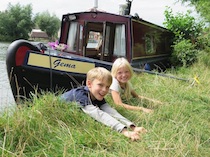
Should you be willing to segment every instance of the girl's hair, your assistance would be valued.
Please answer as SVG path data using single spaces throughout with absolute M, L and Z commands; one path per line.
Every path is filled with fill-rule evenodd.
M 92 80 L 97 79 L 103 81 L 103 80 L 107 82 L 107 84 L 111 85 L 112 81 L 112 76 L 110 72 L 111 71 L 109 71 L 106 69 L 102 67 L 98 67 L 94 68 L 88 71 L 87 75 L 87 79 L 86 80 L 94 81 Z
M 114 78 L 116 78 L 117 73 L 119 69 L 120 68 L 124 67 L 128 69 L 131 75 L 132 78 L 133 74 L 133 70 L 129 62 L 125 58 L 121 57 L 122 58 L 117 58 L 114 62 L 112 66 L 111 73 Z M 128 99 L 131 97 L 131 86 L 129 80 L 127 83 L 126 81 L 124 92 L 125 90 L 125 98 Z

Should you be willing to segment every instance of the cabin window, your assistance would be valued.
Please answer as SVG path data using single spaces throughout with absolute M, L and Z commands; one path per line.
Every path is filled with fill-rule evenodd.
M 116 25 L 115 34 L 114 50 L 114 55 L 119 56 L 125 56 L 126 54 L 126 45 L 125 30 L 125 26 L 124 24 L 122 25 Z
M 101 33 L 97 31 L 89 31 L 88 36 L 87 44 L 86 48 L 86 52 L 85 56 L 97 59 L 99 59 L 101 55 L 102 39 L 102 33 Z
M 68 38 L 67 44 L 68 46 L 67 50 L 70 51 L 76 51 L 76 45 L 77 37 L 76 39 L 77 35 L 77 29 L 78 23 L 76 22 L 71 22 L 70 24 Z
M 88 43 L 87 44 L 87 48 L 94 49 L 99 49 L 102 43 L 102 37 L 101 33 L 93 31 L 90 31 L 89 34 Z

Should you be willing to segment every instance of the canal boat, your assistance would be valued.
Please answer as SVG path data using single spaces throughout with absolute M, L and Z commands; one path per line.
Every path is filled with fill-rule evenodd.
M 11 43 L 8 48 L 6 58 L 7 70 L 12 90 L 15 100 L 17 100 L 30 97 L 32 93 L 44 91 L 51 91 L 55 92 L 63 89 L 67 90 L 85 84 L 86 73 L 93 67 L 106 67 L 109 71 L 115 59 L 119 57 L 125 57 L 136 71 L 140 71 L 142 69 L 150 70 L 155 69 L 163 69 L 169 67 L 169 59 L 171 52 L 171 41 L 173 34 L 168 30 L 162 27 L 139 18 L 139 15 L 134 16 L 130 15 L 131 1 L 127 0 L 126 6 L 124 10 L 121 10 L 120 14 L 115 14 L 97 10 L 97 6 L 88 11 L 64 14 L 62 17 L 60 35 L 58 41 L 47 44 L 40 43 L 36 44 L 26 40 L 17 40 Z

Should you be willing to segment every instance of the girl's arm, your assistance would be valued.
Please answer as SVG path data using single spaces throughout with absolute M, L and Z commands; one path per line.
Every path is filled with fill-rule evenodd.
M 131 93 L 133 97 L 136 97 L 140 99 L 144 99 L 150 101 L 154 103 L 162 104 L 162 102 L 160 101 L 149 98 L 142 96 L 138 95 L 133 89 L 131 92 Z
M 152 110 L 144 108 L 145 107 L 133 106 L 123 103 L 121 98 L 119 92 L 118 92 L 111 90 L 111 94 L 114 102 L 115 104 L 123 107 L 129 110 L 135 110 L 140 111 L 140 110 L 144 112 L 149 113 L 154 112 Z
M 137 99 L 139 95 L 133 90 L 132 89 L 131 94 L 132 96 L 136 98 L 137 96 Z

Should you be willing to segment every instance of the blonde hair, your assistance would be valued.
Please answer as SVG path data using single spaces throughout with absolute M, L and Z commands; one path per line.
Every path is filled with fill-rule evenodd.
M 131 75 L 132 78 L 133 74 L 133 70 L 129 62 L 125 58 L 121 57 L 122 58 L 117 58 L 114 62 L 112 66 L 111 73 L 114 78 L 116 78 L 117 73 L 120 68 L 124 67 L 128 69 Z M 131 96 L 131 88 L 129 80 L 127 83 L 126 81 L 124 92 L 125 90 L 124 94 L 126 95 L 124 95 L 126 99 L 129 99 Z
M 112 81 L 112 76 L 110 72 L 111 71 L 109 71 L 106 69 L 102 67 L 98 67 L 94 68 L 88 71 L 87 75 L 87 79 L 86 80 L 94 81 L 92 80 L 97 79 L 101 81 L 106 81 L 108 85 L 111 85 Z

